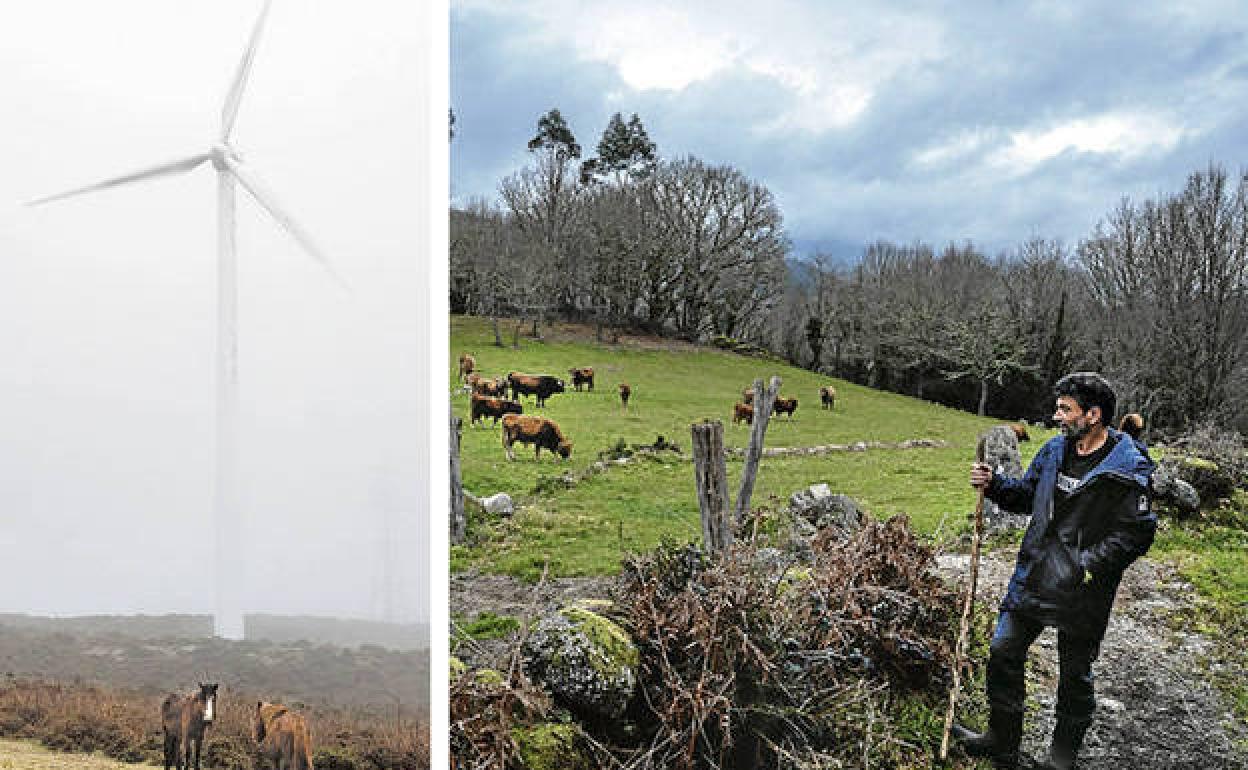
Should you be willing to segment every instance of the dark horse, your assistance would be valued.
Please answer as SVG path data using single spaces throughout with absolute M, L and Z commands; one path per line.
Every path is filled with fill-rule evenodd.
M 161 707 L 162 726 L 164 737 L 164 768 L 168 770 L 174 764 L 178 770 L 188 770 L 192 764 L 195 770 L 200 769 L 200 756 L 205 731 L 215 717 L 218 684 L 214 683 L 199 683 L 199 692 L 187 696 L 171 694 L 166 697 Z

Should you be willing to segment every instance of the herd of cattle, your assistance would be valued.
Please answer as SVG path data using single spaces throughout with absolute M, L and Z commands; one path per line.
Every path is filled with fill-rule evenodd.
M 495 426 L 502 422 L 502 445 L 509 460 L 514 460 L 513 445 L 517 442 L 535 447 L 535 459 L 539 459 L 542 448 L 565 459 L 571 456 L 572 445 L 554 421 L 538 415 L 524 415 L 520 398 L 531 395 L 535 397 L 537 407 L 543 407 L 552 395 L 566 392 L 565 380 L 549 375 L 533 375 L 513 371 L 502 377 L 486 378 L 478 372 L 476 358 L 464 352 L 458 358 L 458 378 L 471 393 L 470 422 L 475 426 L 491 418 Z M 732 419 L 734 424 L 742 422 L 752 425 L 754 414 L 754 391 L 751 386 L 742 392 L 742 401 L 733 405 Z M 594 370 L 591 366 L 568 369 L 573 388 L 577 391 L 594 391 Z M 776 397 L 773 403 L 773 413 L 787 415 L 790 421 L 798 405 L 798 399 Z M 835 389 L 830 385 L 819 388 L 822 409 L 833 409 L 836 397 Z M 621 409 L 626 410 L 633 390 L 628 383 L 618 383 Z
M 170 694 L 162 701 L 161 710 L 165 770 L 173 766 L 180 770 L 200 770 L 200 758 L 205 732 L 215 719 L 218 685 L 214 683 L 199 683 L 199 690 L 189 695 Z M 312 770 L 311 734 L 304 717 L 279 704 L 260 701 L 253 714 L 253 734 L 259 755 L 277 770 Z

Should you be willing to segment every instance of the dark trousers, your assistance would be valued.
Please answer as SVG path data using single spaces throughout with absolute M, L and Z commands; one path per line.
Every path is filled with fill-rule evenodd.
M 1045 627 L 1043 623 L 1023 614 L 1005 611 L 1000 613 L 991 643 L 986 679 L 987 697 L 992 708 L 1017 713 L 1023 712 L 1025 697 L 1024 668 L 1029 648 Z M 1095 707 L 1092 666 L 1099 654 L 1100 639 L 1080 636 L 1058 629 L 1059 675 L 1056 708 L 1057 716 L 1076 723 L 1090 723 Z

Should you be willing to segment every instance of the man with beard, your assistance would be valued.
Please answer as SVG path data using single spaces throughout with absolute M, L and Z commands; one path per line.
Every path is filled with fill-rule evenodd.
M 1018 767 L 1025 697 L 1024 668 L 1029 647 L 1047 625 L 1057 628 L 1060 671 L 1056 705 L 1056 724 L 1045 768 L 1072 769 L 1095 708 L 1092 671 L 1123 570 L 1151 547 L 1157 523 L 1149 505 L 1148 484 L 1154 465 L 1129 436 L 1110 427 L 1117 399 L 1109 383 L 1097 373 L 1077 372 L 1062 378 L 1055 386 L 1056 408 L 1053 417 L 1062 431 L 1041 448 L 1021 480 L 994 473 L 991 467 L 978 462 L 971 468 L 971 485 L 985 488 L 986 496 L 1005 510 L 1031 514 L 991 641 L 985 686 L 990 709 L 988 730 L 979 734 L 956 725 L 953 734 L 971 756 L 991 757 L 995 768 Z

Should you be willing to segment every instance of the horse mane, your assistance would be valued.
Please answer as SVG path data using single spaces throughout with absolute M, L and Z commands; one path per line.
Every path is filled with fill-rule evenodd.
M 290 710 L 285 705 L 272 703 L 264 703 L 260 709 L 260 718 L 267 723 L 287 713 Z

